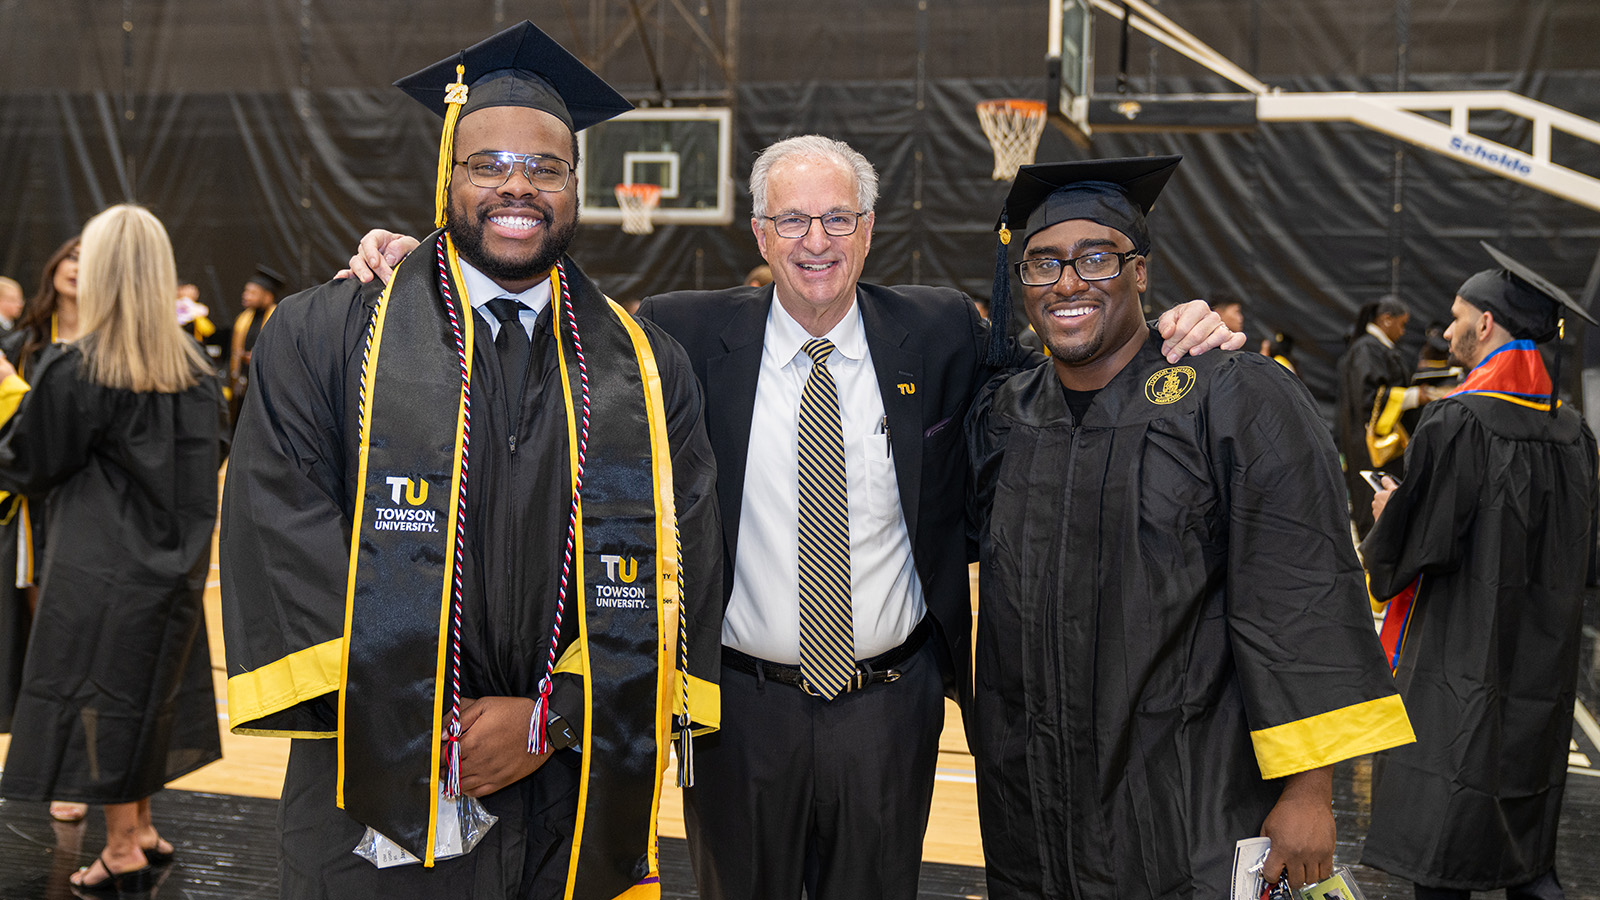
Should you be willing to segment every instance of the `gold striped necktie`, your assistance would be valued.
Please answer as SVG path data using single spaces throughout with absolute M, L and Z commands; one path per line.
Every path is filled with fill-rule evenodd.
M 799 497 L 798 512 L 800 654 L 802 675 L 817 693 L 830 700 L 844 690 L 855 669 L 853 626 L 850 599 L 849 530 L 845 460 L 836 383 L 825 362 L 836 347 L 826 339 L 811 339 L 802 349 L 814 361 L 803 390 L 798 423 L 798 452 Z

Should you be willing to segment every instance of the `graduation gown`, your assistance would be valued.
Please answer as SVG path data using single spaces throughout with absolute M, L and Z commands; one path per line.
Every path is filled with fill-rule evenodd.
M 19 534 L 26 514 L 31 524 L 42 525 L 45 499 L 43 494 L 30 498 L 28 514 L 23 513 L 22 495 L 7 492 L 0 499 L 0 732 L 10 732 L 17 698 L 21 684 L 22 670 L 32 619 L 24 587 L 19 587 Z M 0 350 L 12 361 L 18 360 L 31 334 L 31 330 L 13 329 L 0 336 Z M 15 400 L 0 389 L 0 423 L 15 411 Z M 39 559 L 43 533 L 34 527 L 29 535 L 32 562 Z M 37 362 L 41 351 L 37 352 L 18 369 L 24 376 L 28 367 Z
M 1429 404 L 1408 450 L 1407 476 L 1361 547 L 1375 597 L 1391 598 L 1420 577 L 1395 674 L 1417 732 L 1417 743 L 1381 754 L 1375 768 L 1372 819 L 1361 861 L 1427 886 L 1485 890 L 1528 882 L 1553 868 L 1579 665 L 1584 581 L 1593 564 L 1597 452 L 1595 439 L 1581 418 L 1566 406 L 1556 415 L 1488 394 L 1461 394 Z
M 537 884 L 564 885 L 572 830 L 575 751 L 557 751 L 539 772 L 483 800 L 500 820 L 474 852 L 427 869 L 417 865 L 380 870 L 350 853 L 363 828 L 334 805 L 334 740 L 337 723 L 339 648 L 344 632 L 352 514 L 358 485 L 358 403 L 365 329 L 382 287 L 346 278 L 281 301 L 253 351 L 252 373 L 224 495 L 221 545 L 229 679 L 261 669 L 267 691 L 254 696 L 255 708 L 230 708 L 235 732 L 296 737 L 284 790 L 283 896 L 512 897 Z M 478 314 L 472 369 L 472 431 L 464 569 L 462 696 L 537 696 L 553 621 L 570 505 L 570 478 L 562 380 L 547 307 L 533 332 L 529 367 L 518 408 L 505 384 L 483 314 Z M 690 673 L 714 686 L 720 652 L 720 532 L 715 506 L 714 458 L 703 431 L 700 390 L 681 348 L 651 323 L 642 322 L 661 373 L 683 557 Z M 583 734 L 583 684 L 578 675 L 557 673 L 550 708 Z M 563 261 L 576 303 L 605 303 L 603 296 L 570 260 Z M 569 602 L 561 651 L 571 642 L 577 621 Z M 701 702 L 695 720 L 715 725 L 715 710 Z
M 981 565 L 973 736 L 989 891 L 992 898 L 1226 897 L 1235 841 L 1256 835 L 1282 790 L 1274 780 L 1411 738 L 1373 629 L 1360 569 L 1349 539 L 1333 447 L 1305 387 L 1281 366 L 1257 354 L 1213 352 L 1172 367 L 1160 355 L 1160 337 L 1153 332 L 1135 357 L 1097 396 L 1077 425 L 1051 363 L 1013 377 L 977 401 L 967 424 L 974 462 Z
M 9 799 L 126 803 L 149 797 L 166 783 L 221 757 L 214 694 L 202 604 L 216 516 L 217 474 L 226 443 L 220 382 L 207 372 L 196 386 L 176 394 L 116 390 L 88 381 L 81 351 L 71 344 L 47 348 L 30 374 L 32 388 L 0 434 L 0 490 L 49 494 L 48 553 L 41 563 L 40 594 L 0 792 Z
M 1370 333 L 1363 333 L 1354 339 L 1338 363 L 1337 428 L 1340 452 L 1344 455 L 1345 481 L 1351 504 L 1350 518 L 1355 522 L 1359 534 L 1364 535 L 1372 523 L 1370 505 L 1374 492 L 1359 473 L 1364 469 L 1390 472 L 1398 478 L 1404 474 L 1404 455 L 1399 454 L 1382 464 L 1374 463 L 1366 442 L 1366 427 L 1371 422 L 1378 437 L 1393 434 L 1400 421 L 1404 394 L 1409 387 L 1412 372 L 1399 348 L 1389 347 Z

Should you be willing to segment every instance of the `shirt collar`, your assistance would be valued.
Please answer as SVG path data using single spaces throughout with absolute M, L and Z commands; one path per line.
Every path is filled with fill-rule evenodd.
M 1366 327 L 1366 332 L 1375 337 L 1386 347 L 1390 349 L 1394 349 L 1396 345 L 1392 339 L 1386 334 L 1375 324 L 1369 323 Z
M 790 315 L 774 295 L 769 312 L 765 340 L 765 344 L 782 366 L 787 366 L 801 351 L 805 343 L 814 337 Z M 866 354 L 865 332 L 861 319 L 858 298 L 853 298 L 851 306 L 840 321 L 823 337 L 833 342 L 838 353 L 851 360 L 863 360 Z
M 547 278 L 520 293 L 512 293 L 501 287 L 490 278 L 465 260 L 457 257 L 464 287 L 473 309 L 479 310 L 491 300 L 501 297 L 510 297 L 535 312 L 541 312 L 549 304 L 552 291 L 551 280 Z

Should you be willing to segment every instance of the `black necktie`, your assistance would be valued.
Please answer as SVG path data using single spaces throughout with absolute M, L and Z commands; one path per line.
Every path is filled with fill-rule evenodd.
M 530 340 L 519 318 L 521 312 L 525 307 L 515 299 L 508 297 L 501 297 L 488 301 L 487 307 L 501 324 L 494 342 L 505 382 L 508 405 L 515 419 L 520 407 L 521 392 L 531 351 Z

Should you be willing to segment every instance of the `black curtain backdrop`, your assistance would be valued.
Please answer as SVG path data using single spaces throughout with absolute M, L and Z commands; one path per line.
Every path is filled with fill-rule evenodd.
M 784 136 L 817 131 L 850 141 L 880 168 L 883 183 L 867 280 L 954 285 L 983 300 L 990 290 L 994 220 L 1007 186 L 990 180 L 992 157 L 973 110 L 982 98 L 1043 96 L 1046 0 L 812 0 L 805 5 L 723 0 L 641 3 L 637 20 L 627 0 L 457 0 L 451 3 L 357 0 L 0 0 L 0 269 L 33 290 L 46 255 L 105 205 L 130 199 L 151 206 L 172 231 L 181 277 L 196 281 L 219 326 L 231 322 L 244 280 L 259 261 L 288 274 L 293 290 L 330 278 L 369 226 L 422 232 L 430 223 L 438 122 L 388 83 L 522 18 L 532 18 L 638 101 L 679 98 L 729 93 L 735 112 L 735 223 L 725 227 L 659 226 L 651 236 L 624 235 L 617 226 L 583 226 L 573 255 L 615 297 L 736 283 L 759 258 L 749 229 L 746 172 L 757 149 Z M 1246 297 L 1252 342 L 1278 329 L 1295 335 L 1303 377 L 1324 401 L 1332 395 L 1332 370 L 1357 307 L 1395 287 L 1414 310 L 1413 349 L 1426 321 L 1443 318 L 1459 282 L 1487 264 L 1476 241 L 1492 240 L 1577 294 L 1585 287 L 1600 247 L 1600 214 L 1351 125 L 1304 124 L 1222 134 L 1103 135 L 1088 152 L 1047 129 L 1039 161 L 1176 152 L 1187 158 L 1154 214 L 1153 310 L 1224 289 Z M 1600 5 L 1589 0 L 1164 0 L 1159 9 L 1270 84 L 1289 90 L 1509 90 L 1600 120 Z M 1133 90 L 1232 90 L 1226 83 L 1136 34 L 1128 68 Z M 1097 90 L 1116 90 L 1117 25 L 1099 17 Z M 1529 128 L 1509 115 L 1474 118 L 1478 133 L 1529 150 Z M 1600 176 L 1600 147 L 1557 136 L 1557 162 Z M 710 52 L 736 21 L 730 68 Z

